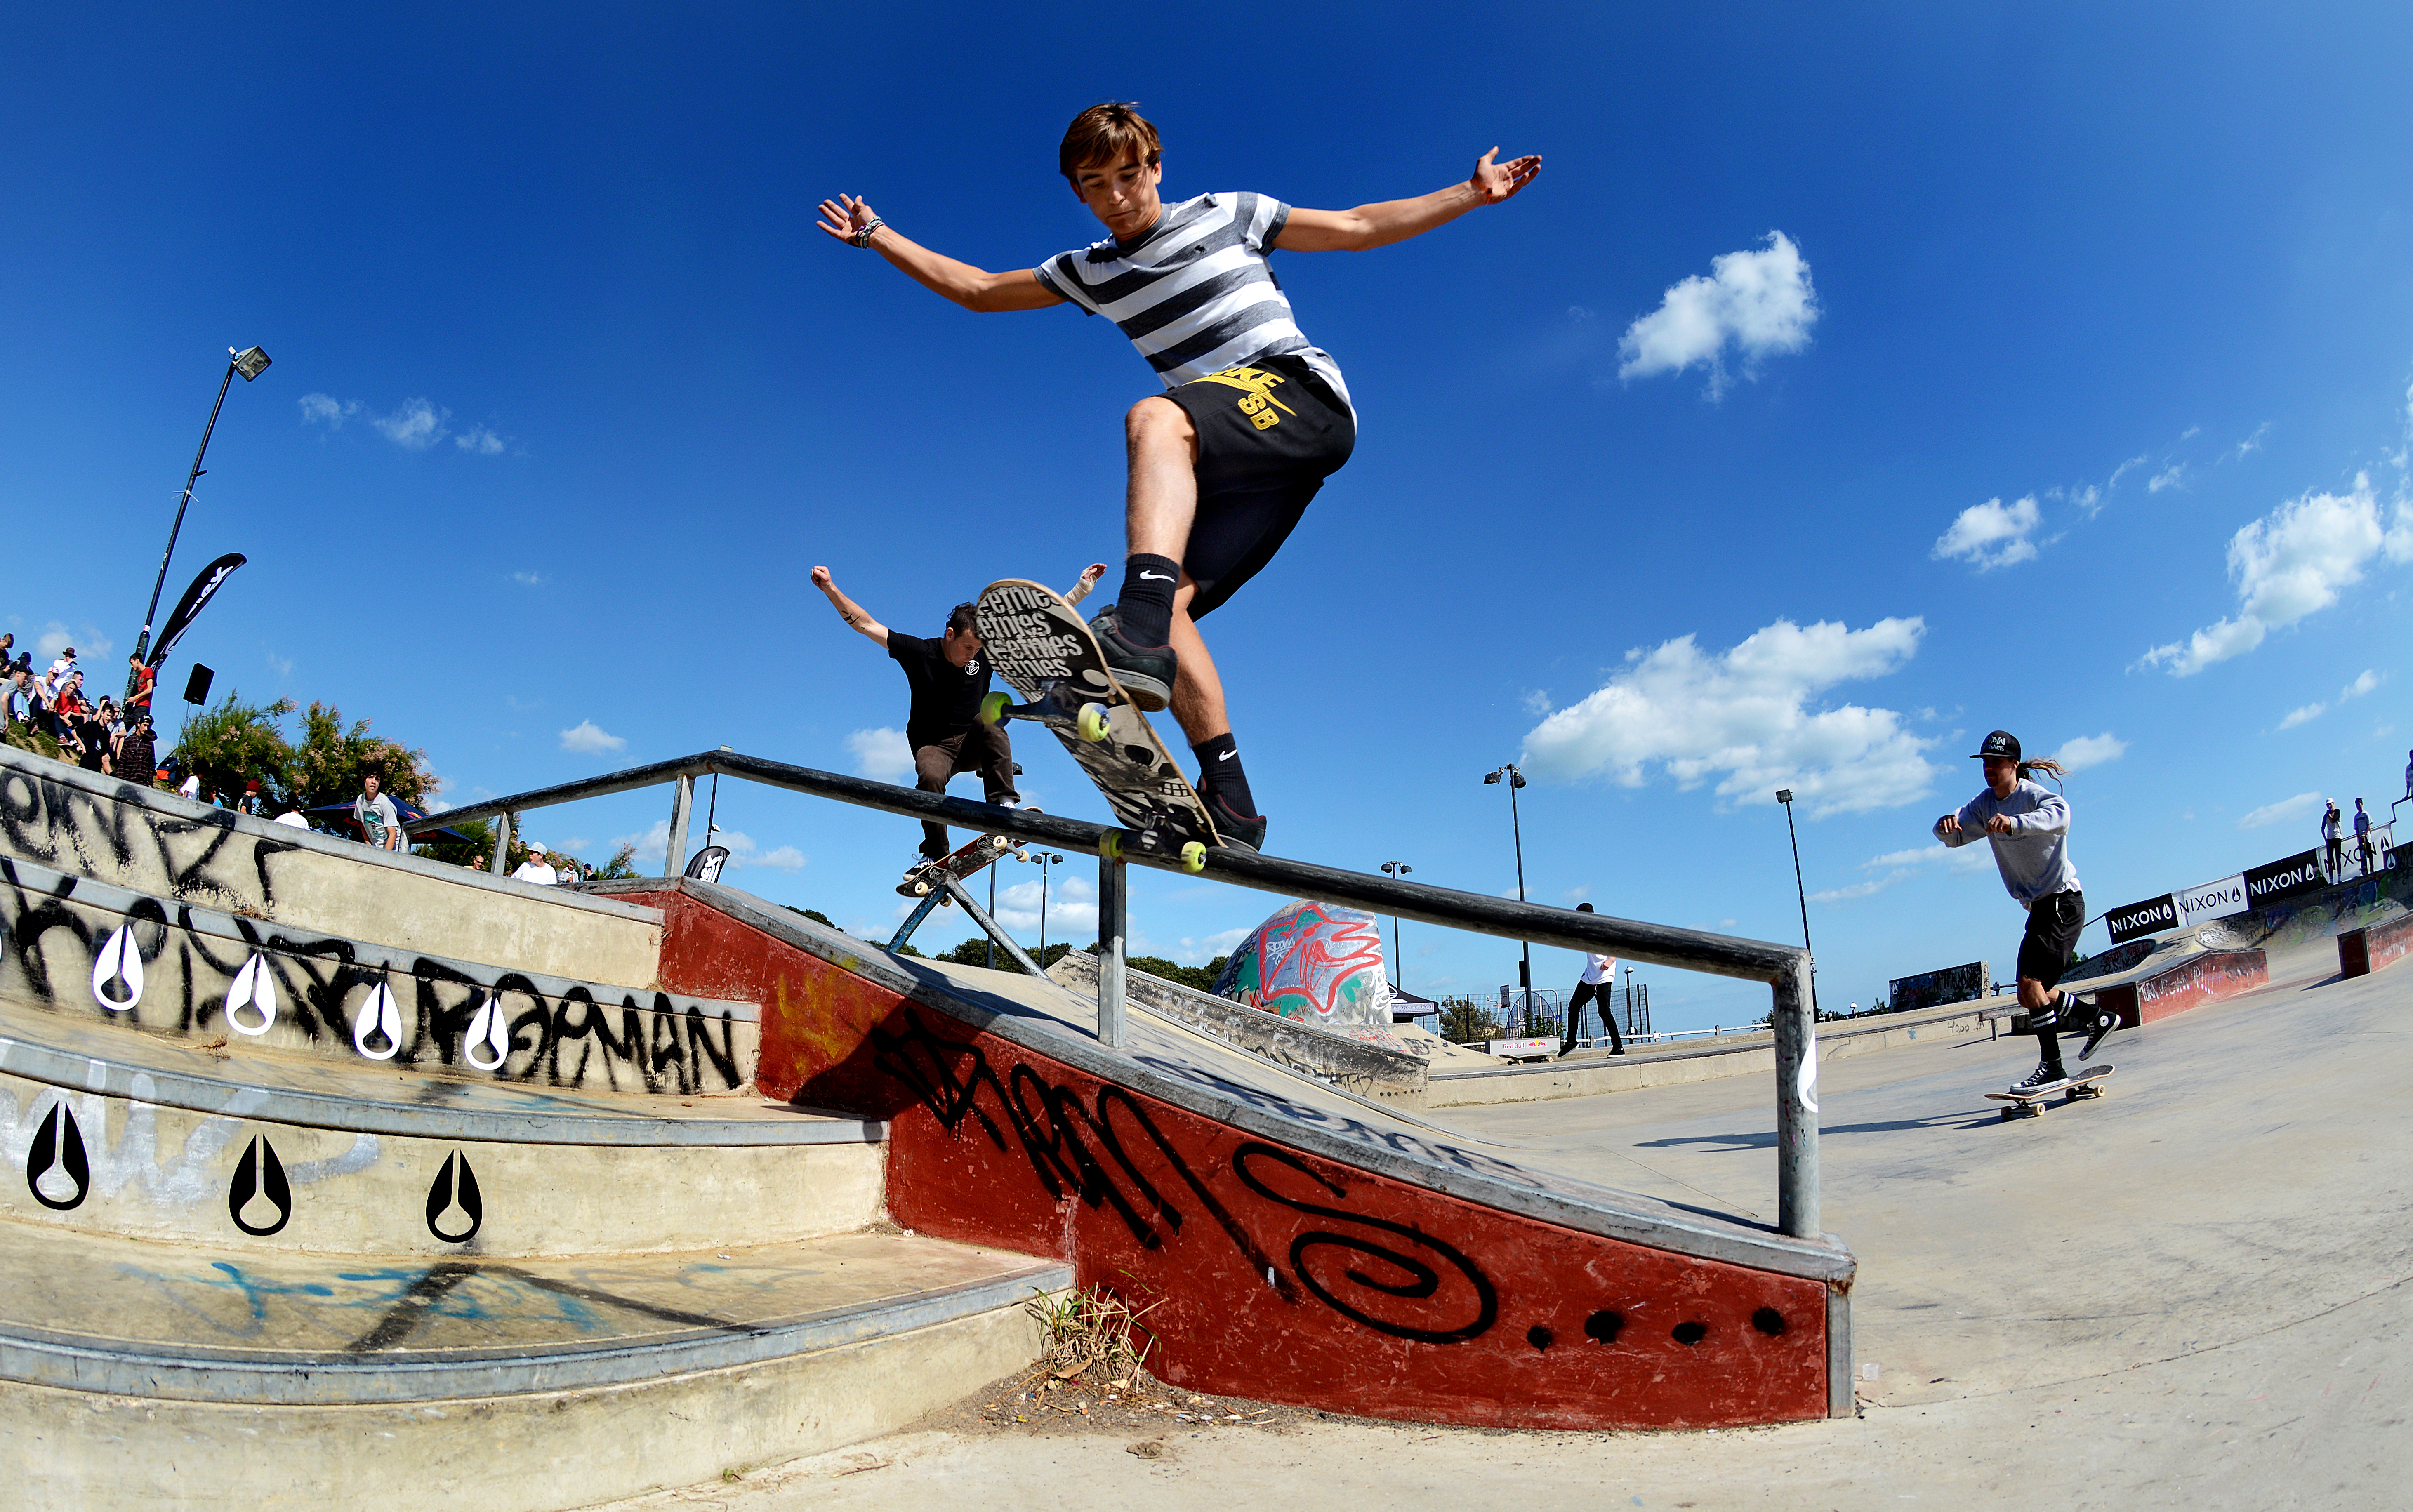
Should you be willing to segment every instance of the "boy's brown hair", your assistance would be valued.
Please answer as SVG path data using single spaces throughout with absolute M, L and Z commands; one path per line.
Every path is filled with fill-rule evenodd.
M 1059 148 L 1059 169 L 1077 191 L 1079 171 L 1113 162 L 1132 145 L 1140 148 L 1142 163 L 1152 168 L 1160 164 L 1162 144 L 1156 128 L 1137 111 L 1135 102 L 1107 101 L 1089 107 L 1075 117 L 1065 133 Z

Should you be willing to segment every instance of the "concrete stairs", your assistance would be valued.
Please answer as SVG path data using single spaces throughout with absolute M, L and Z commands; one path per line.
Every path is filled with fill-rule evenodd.
M 448 878 L 359 849 L 337 862 L 464 894 L 486 941 L 555 931 L 550 965 L 611 964 L 587 978 L 451 954 L 426 914 L 407 945 L 332 931 L 223 888 L 152 892 L 52 864 L 81 859 L 72 846 L 32 856 L 20 822 L 0 849 L 0 1470 L 11 1506 L 559 1508 L 687 1484 L 884 1432 L 1029 1362 L 1038 1343 L 1024 1300 L 1071 1283 L 1070 1266 L 997 1247 L 912 1236 L 886 1222 L 886 1122 L 762 1099 L 752 1085 L 761 1043 L 757 1003 L 666 992 L 621 944 L 659 937 L 659 914 L 627 903 L 554 896 L 484 877 Z M 22 773 L 0 771 L 0 819 L 24 819 Z M 283 842 L 219 819 L 221 848 Z M 592 910 L 610 948 L 565 949 Z M 177 823 L 147 793 L 125 808 Z

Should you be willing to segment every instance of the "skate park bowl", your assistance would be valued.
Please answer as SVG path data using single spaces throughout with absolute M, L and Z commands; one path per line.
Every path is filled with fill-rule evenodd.
M 1423 1119 L 1385 1061 L 1350 1084 L 1327 1046 L 1257 1039 L 1193 1002 L 1157 1008 L 1124 988 L 1125 868 L 1163 864 L 1121 832 L 718 751 L 445 813 L 497 820 L 609 792 L 672 787 L 671 868 L 683 860 L 695 777 L 710 772 L 1099 857 L 1102 949 L 1092 981 L 997 971 L 897 956 L 730 887 L 676 876 L 546 889 L 314 836 L 9 750 L 0 761 L 0 1131 L 9 1167 L 0 1233 L 22 1285 L 0 1307 L 4 1462 L 42 1505 L 312 1503 L 561 1507 L 712 1479 L 727 1463 L 812 1452 L 884 1432 L 1019 1368 L 1039 1351 L 1031 1296 L 1100 1283 L 1155 1302 L 1150 1369 L 1168 1385 L 1404 1422 L 1553 1429 L 1710 1428 L 1817 1419 L 1852 1411 L 1851 1252 L 1819 1228 L 1815 1046 L 1803 953 L 1794 948 L 1510 902 L 1249 853 L 1210 852 L 1205 880 L 1769 985 L 1775 1037 L 1777 1213 L 1772 1223 L 1599 1185 Z

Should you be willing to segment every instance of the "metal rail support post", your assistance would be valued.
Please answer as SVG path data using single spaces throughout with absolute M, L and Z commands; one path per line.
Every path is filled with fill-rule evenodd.
M 1777 1063 L 1779 1173 L 1778 1228 L 1788 1237 L 1815 1240 L 1821 1238 L 1818 1107 L 1815 1098 L 1818 1065 L 1807 953 L 1771 981 L 1774 1009 L 1771 1021 Z
M 489 870 L 496 876 L 504 876 L 509 874 L 508 852 L 516 831 L 516 814 L 506 811 L 496 816 L 494 823 L 494 850 Z
M 1101 854 L 1099 865 L 1099 1039 L 1110 1048 L 1122 1049 L 1125 1038 L 1125 963 L 1127 891 L 1126 862 Z
M 675 778 L 673 812 L 669 823 L 663 876 L 675 879 L 682 874 L 685 866 L 688 832 L 691 818 L 694 779 L 693 774 L 681 774 Z

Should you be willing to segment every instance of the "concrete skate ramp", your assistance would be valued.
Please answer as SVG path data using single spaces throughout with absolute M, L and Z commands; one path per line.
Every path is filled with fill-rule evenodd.
M 0 748 L 0 854 L 174 902 L 190 903 L 297 928 L 348 936 L 432 956 L 508 965 L 518 970 L 642 989 L 653 987 L 659 922 L 644 911 L 575 892 L 532 885 L 277 824 L 101 776 L 10 748 Z
M 1425 1421 L 1577 1429 L 1714 1426 L 1817 1417 L 1849 1404 L 1849 1252 L 1714 1213 L 1563 1177 L 1400 1108 L 1377 1105 L 1151 1015 L 1133 1015 L 1119 1054 L 1094 1038 L 1096 1005 L 1046 980 L 898 957 L 727 887 L 668 880 L 620 884 L 617 895 L 662 910 L 666 988 L 762 1004 L 762 1090 L 889 1123 L 891 1214 L 920 1233 L 1070 1260 L 1080 1283 L 1106 1283 L 1148 1312 L 1158 1341 L 1148 1363 L 1168 1383 L 1361 1415 Z

